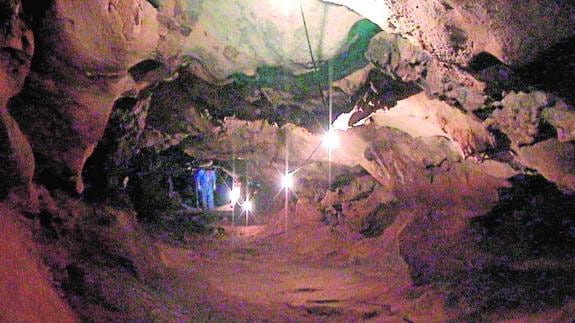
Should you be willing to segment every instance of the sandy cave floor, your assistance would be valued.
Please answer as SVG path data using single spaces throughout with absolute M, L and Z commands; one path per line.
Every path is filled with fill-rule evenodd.
M 399 295 L 406 281 L 390 281 L 390 271 L 384 271 L 377 263 L 355 259 L 351 262 L 338 257 L 334 251 L 314 249 L 321 257 L 310 257 L 297 246 L 303 244 L 309 247 L 309 241 L 301 241 L 305 228 L 298 226 L 291 231 L 274 233 L 267 226 L 229 227 L 224 227 L 226 234 L 225 239 L 200 243 L 194 250 L 174 247 L 163 244 L 159 244 L 164 264 L 182 274 L 185 279 L 206 281 L 210 302 L 217 303 L 226 302 L 236 317 L 229 317 L 230 320 L 244 320 L 349 321 L 372 319 L 379 322 L 410 322 L 405 310 L 414 308 L 413 301 L 407 301 Z M 251 307 L 245 311 L 259 311 L 246 317 L 239 313 L 235 313 L 234 307 L 239 306 L 245 308 L 248 303 Z M 326 246 L 320 232 L 316 240 L 320 249 Z

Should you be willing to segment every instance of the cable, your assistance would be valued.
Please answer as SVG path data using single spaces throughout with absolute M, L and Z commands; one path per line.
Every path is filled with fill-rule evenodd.
M 315 72 L 322 73 L 318 70 L 317 65 L 315 59 L 314 59 L 312 47 L 309 34 L 302 3 L 301 0 L 300 1 L 300 10 L 301 14 L 307 41 L 309 52 Z M 320 95 L 323 106 L 326 108 L 328 107 L 326 102 L 321 88 L 321 84 L 317 84 L 318 91 Z

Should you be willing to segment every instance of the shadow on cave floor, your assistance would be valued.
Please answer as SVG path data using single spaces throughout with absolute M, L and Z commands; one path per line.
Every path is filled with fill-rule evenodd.
M 448 291 L 447 303 L 454 307 L 462 304 L 474 310 L 463 320 L 468 321 L 484 320 L 488 315 L 507 312 L 536 313 L 564 306 L 569 299 L 575 298 L 575 275 L 573 259 L 575 259 L 575 201 L 574 196 L 562 193 L 554 184 L 547 182 L 542 176 L 528 176 L 520 175 L 511 179 L 512 187 L 499 189 L 500 202 L 487 215 L 472 220 L 467 233 L 469 237 L 476 241 L 481 251 L 495 257 L 495 261 L 485 267 L 457 273 L 448 279 Z

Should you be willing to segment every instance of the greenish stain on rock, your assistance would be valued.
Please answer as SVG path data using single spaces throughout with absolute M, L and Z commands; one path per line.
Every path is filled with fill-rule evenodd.
M 147 0 L 153 7 L 157 9 L 159 8 L 161 4 L 161 0 Z
M 345 47 L 348 49 L 329 61 L 325 61 L 319 62 L 318 70 L 299 75 L 295 75 L 281 67 L 273 66 L 268 66 L 258 67 L 256 76 L 248 76 L 242 73 L 234 73 L 230 78 L 240 86 L 254 86 L 271 88 L 304 97 L 316 91 L 319 84 L 324 89 L 329 83 L 329 70 L 331 65 L 333 75 L 332 76 L 333 80 L 338 80 L 352 73 L 357 70 L 366 66 L 368 62 L 365 55 L 372 37 L 381 31 L 379 27 L 368 20 L 359 20 L 352 28 L 347 37 Z M 317 56 L 318 52 L 313 55 Z
M 197 21 L 201 15 L 204 5 L 204 0 L 176 0 L 176 13 L 182 14 L 186 17 L 192 21 Z M 163 0 L 155 0 L 154 1 L 160 2 Z

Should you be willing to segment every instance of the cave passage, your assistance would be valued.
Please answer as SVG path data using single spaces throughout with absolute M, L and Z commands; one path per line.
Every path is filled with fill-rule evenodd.
M 522 3 L 513 0 L 443 1 L 259 0 L 52 0 L 40 5 L 29 0 L 0 0 L 0 237 L 0 322 L 574 322 L 575 318 L 575 120 L 573 71 L 575 66 L 575 1 L 545 0 Z

